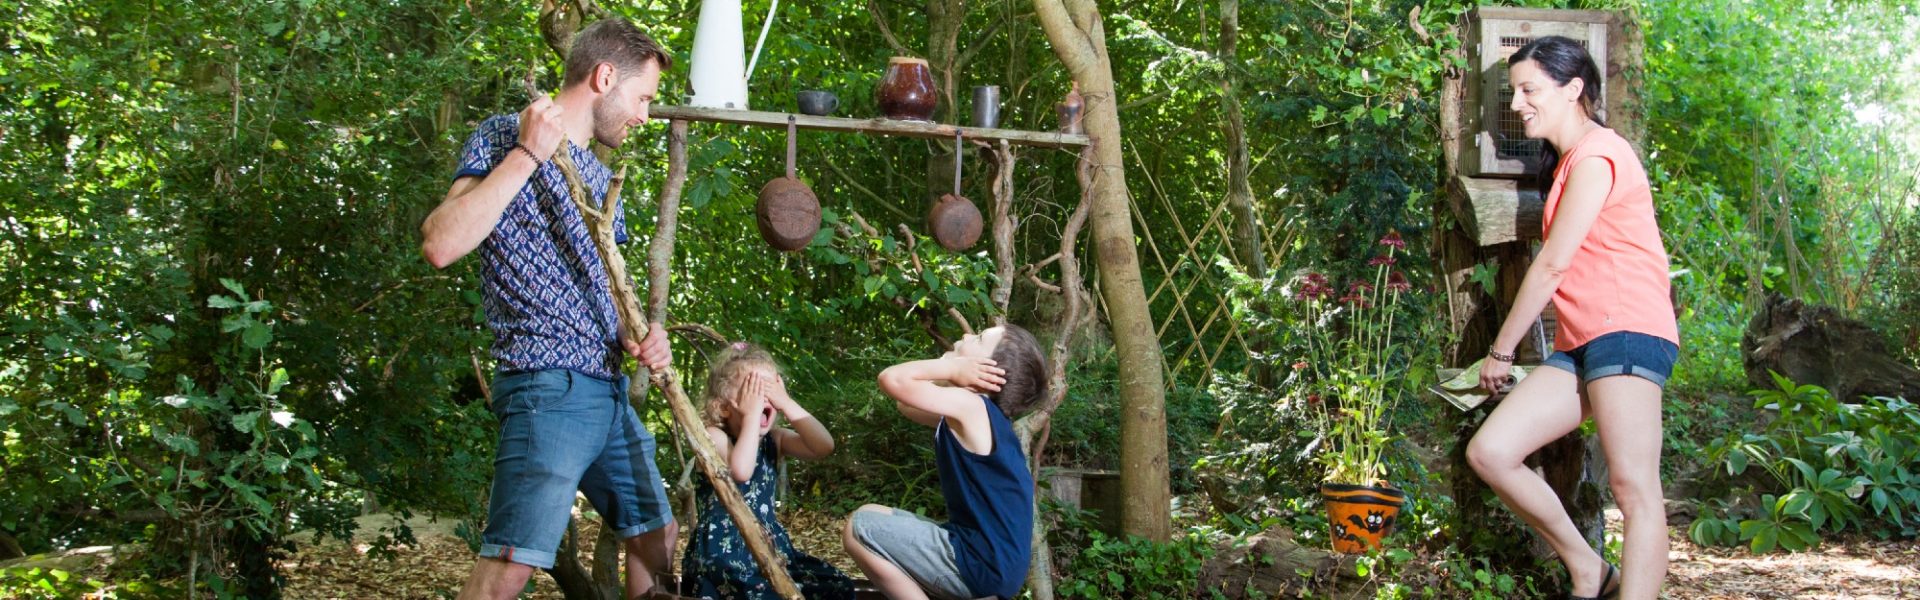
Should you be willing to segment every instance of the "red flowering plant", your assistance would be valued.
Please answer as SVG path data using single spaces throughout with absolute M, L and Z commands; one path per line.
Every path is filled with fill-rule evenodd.
M 1412 285 L 1396 265 L 1406 245 L 1397 232 L 1390 232 L 1378 242 L 1382 253 L 1368 261 L 1362 276 L 1339 287 L 1321 273 L 1309 271 L 1298 274 L 1288 285 L 1287 302 L 1293 303 L 1304 321 L 1295 350 L 1301 355 L 1289 362 L 1300 383 L 1293 388 L 1315 421 L 1317 436 L 1307 449 L 1322 462 L 1327 482 L 1372 486 L 1385 478 L 1384 450 L 1391 441 L 1387 418 L 1407 373 L 1407 361 L 1395 359 L 1395 312 Z

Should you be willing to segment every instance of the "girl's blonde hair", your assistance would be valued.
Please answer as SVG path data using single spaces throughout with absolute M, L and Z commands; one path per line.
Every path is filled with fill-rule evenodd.
M 726 414 L 736 401 L 735 396 L 744 377 L 748 376 L 752 367 L 764 365 L 778 374 L 778 368 L 771 355 L 763 348 L 747 342 L 732 342 L 712 361 L 703 395 L 702 419 L 707 426 L 726 429 Z

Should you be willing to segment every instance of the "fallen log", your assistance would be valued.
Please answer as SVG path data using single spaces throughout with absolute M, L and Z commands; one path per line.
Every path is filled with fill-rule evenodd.
M 1812 304 L 1770 292 L 1765 303 L 1750 321 L 1741 343 L 1744 369 L 1750 383 L 1757 389 L 1774 389 L 1776 385 L 1770 373 L 1776 372 L 1799 384 L 1816 385 L 1827 389 L 1838 401 L 1852 403 L 1863 397 L 1875 396 L 1898 397 L 1920 400 L 1920 370 L 1895 357 L 1888 349 L 1880 333 L 1865 323 L 1845 316 L 1834 307 Z

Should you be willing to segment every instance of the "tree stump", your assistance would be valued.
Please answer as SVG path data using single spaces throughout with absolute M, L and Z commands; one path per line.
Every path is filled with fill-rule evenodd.
M 1741 342 L 1745 372 L 1751 385 L 1759 389 L 1776 388 L 1770 372 L 1777 372 L 1800 384 L 1818 385 L 1830 391 L 1836 400 L 1851 403 L 1864 396 L 1881 396 L 1920 399 L 1920 370 L 1894 357 L 1879 333 L 1865 323 L 1846 317 L 1835 308 L 1811 304 L 1776 293 L 1769 293 L 1764 305 L 1751 320 Z

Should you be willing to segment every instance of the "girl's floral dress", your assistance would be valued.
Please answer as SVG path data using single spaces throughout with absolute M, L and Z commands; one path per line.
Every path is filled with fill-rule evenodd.
M 696 478 L 696 493 L 699 519 L 682 562 L 683 593 L 709 598 L 725 599 L 775 600 L 779 598 L 749 552 L 739 531 L 705 478 Z M 776 552 L 784 556 L 788 573 L 805 597 L 811 600 L 852 599 L 854 594 L 851 578 L 823 560 L 797 551 L 788 533 L 776 518 L 774 501 L 777 447 L 772 438 L 762 437 L 755 471 L 750 481 L 738 485 L 746 503 L 772 539 Z

